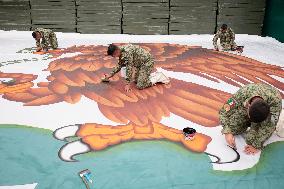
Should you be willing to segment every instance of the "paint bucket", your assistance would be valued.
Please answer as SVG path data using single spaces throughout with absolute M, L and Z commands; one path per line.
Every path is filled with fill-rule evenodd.
M 183 129 L 183 133 L 185 137 L 185 140 L 193 140 L 195 136 L 196 132 L 197 131 L 193 128 L 187 127 Z

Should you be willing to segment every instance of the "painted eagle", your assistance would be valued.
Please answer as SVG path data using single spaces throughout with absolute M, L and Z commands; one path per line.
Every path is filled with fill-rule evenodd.
M 197 152 L 203 152 L 211 140 L 209 136 L 200 133 L 196 133 L 196 139 L 192 141 L 185 140 L 181 131 L 159 123 L 163 117 L 169 117 L 171 113 L 191 121 L 205 127 L 214 127 L 219 125 L 218 111 L 231 94 L 198 84 L 172 78 L 169 85 L 158 85 L 142 90 L 138 90 L 134 86 L 132 92 L 124 93 L 123 80 L 117 73 L 108 84 L 102 83 L 101 79 L 105 73 L 109 73 L 116 64 L 116 60 L 111 57 L 105 56 L 107 47 L 100 45 L 95 46 L 75 46 L 51 52 L 53 59 L 46 70 L 50 72 L 46 82 L 37 83 L 36 88 L 30 85 L 36 76 L 29 76 L 30 80 L 26 80 L 25 74 L 18 74 L 16 78 L 16 85 L 12 86 L 1 85 L 0 91 L 5 99 L 24 103 L 25 106 L 35 106 L 48 105 L 61 102 L 76 103 L 84 96 L 97 102 L 99 109 L 105 117 L 119 124 L 118 126 L 103 125 L 94 123 L 79 124 L 58 129 L 54 133 L 55 137 L 63 140 L 71 136 L 80 137 L 80 140 L 73 141 L 64 146 L 59 153 L 62 159 L 71 161 L 73 155 L 64 155 L 64 149 L 79 143 L 85 148 L 80 153 L 92 150 L 101 150 L 109 146 L 132 140 L 151 139 L 166 139 L 184 144 L 188 148 Z M 284 78 L 284 71 L 278 66 L 266 64 L 246 57 L 223 52 L 219 52 L 195 46 L 180 45 L 174 44 L 159 43 L 155 44 L 138 44 L 149 51 L 155 58 L 155 66 L 177 74 L 181 72 L 193 74 L 200 77 L 217 83 L 224 82 L 237 87 L 247 83 L 265 82 L 283 91 L 284 87 L 283 83 L 277 80 L 274 76 Z M 75 56 L 60 58 L 61 54 L 76 53 Z

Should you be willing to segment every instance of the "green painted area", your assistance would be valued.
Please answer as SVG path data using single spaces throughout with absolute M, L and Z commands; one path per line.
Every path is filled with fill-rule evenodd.
M 175 143 L 164 141 L 147 141 L 133 142 L 121 144 L 100 152 L 93 152 L 83 155 L 75 156 L 80 162 L 64 162 L 58 158 L 58 151 L 64 143 L 53 138 L 51 131 L 29 127 L 13 125 L 0 125 L 0 160 L 1 164 L 0 169 L 0 185 L 14 185 L 32 183 L 39 183 L 36 189 L 49 189 L 53 188 L 68 189 L 72 188 L 81 189 L 85 188 L 83 183 L 77 173 L 84 169 L 88 169 L 92 172 L 94 183 L 92 188 L 117 189 L 166 189 L 193 189 L 208 188 L 212 189 L 216 188 L 220 189 L 237 188 L 256 188 L 260 189 L 275 188 L 284 188 L 284 143 L 280 142 L 269 145 L 263 152 L 259 163 L 253 168 L 241 171 L 224 172 L 212 170 L 209 157 L 205 154 L 199 154 L 190 152 L 180 145 Z

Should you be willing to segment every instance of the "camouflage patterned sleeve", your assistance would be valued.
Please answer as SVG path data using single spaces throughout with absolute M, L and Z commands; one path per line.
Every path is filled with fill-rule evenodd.
M 111 71 L 110 76 L 111 77 L 112 77 L 121 70 L 122 66 L 123 65 L 119 64 Z
M 233 46 L 234 46 L 235 42 L 234 44 L 235 38 L 235 34 L 231 28 L 230 31 L 230 45 Z
M 43 48 L 47 49 L 49 44 L 49 40 L 50 42 L 49 37 L 49 33 L 47 32 L 42 32 L 42 39 L 41 44 L 42 48 Z
M 40 40 L 37 40 L 36 42 L 36 46 L 39 47 L 41 47 L 40 42 Z
M 218 48 L 217 43 L 218 39 L 220 36 L 220 31 L 217 31 L 217 32 L 214 37 L 213 40 L 213 45 L 216 50 Z
M 226 112 L 223 107 L 219 112 L 219 116 L 220 124 L 221 124 L 223 128 L 221 132 L 222 132 L 222 134 L 232 133 L 230 125 L 230 122 L 228 120 L 228 115 L 227 117 Z
M 247 144 L 252 146 L 257 149 L 261 149 L 263 148 L 263 144 L 272 134 L 275 131 L 276 125 L 269 120 L 271 119 L 267 119 L 267 120 L 263 122 L 260 124 L 253 123 L 251 127 L 246 136 L 246 142 Z
M 127 57 L 124 57 L 124 63 L 126 66 L 126 78 L 125 78 L 128 84 L 129 83 L 130 83 L 132 78 L 133 70 L 133 59 L 131 53 L 130 55 L 129 53 Z
M 282 98 L 279 92 L 275 90 L 272 90 L 265 85 L 261 85 L 259 84 L 258 86 L 263 88 L 263 90 L 266 90 L 265 93 L 268 97 L 266 97 L 268 101 L 270 108 L 270 116 L 264 121 L 259 124 L 253 123 L 252 122 L 251 128 L 248 132 L 246 139 L 247 144 L 251 145 L 256 148 L 259 149 L 263 148 L 263 144 L 272 134 L 274 132 L 279 119 L 280 114 L 282 109 Z
M 270 108 L 271 120 L 272 124 L 274 124 L 276 126 L 278 122 L 282 108 L 282 99 L 281 94 L 277 91 L 276 95 L 275 93 L 275 98 L 272 98 L 270 104 Z
M 132 78 L 133 70 L 133 66 L 131 65 L 127 65 L 126 68 L 126 78 L 125 78 L 128 84 L 129 83 L 130 83 Z

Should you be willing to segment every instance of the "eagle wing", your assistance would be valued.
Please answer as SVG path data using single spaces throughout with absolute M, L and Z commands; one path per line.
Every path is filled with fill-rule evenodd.
M 50 73 L 47 82 L 38 83 L 38 86 L 19 93 L 5 93 L 3 97 L 10 100 L 23 102 L 26 106 L 33 106 L 46 105 L 65 101 L 69 103 L 76 103 L 81 99 L 82 95 L 97 102 L 102 113 L 111 120 L 123 124 L 131 122 L 141 126 L 148 124 L 150 122 L 160 122 L 163 117 L 168 117 L 172 113 L 204 126 L 210 127 L 219 125 L 218 116 L 218 112 L 227 98 L 229 98 L 230 94 L 222 91 L 185 81 L 175 79 L 171 79 L 171 83 L 167 85 L 158 85 L 142 90 L 137 90 L 134 86 L 132 92 L 128 93 L 124 93 L 124 85 L 123 78 L 117 75 L 111 79 L 111 83 L 101 83 L 101 79 L 105 73 L 109 73 L 116 64 L 116 59 L 104 55 L 108 47 L 99 45 L 97 46 L 75 46 L 55 52 L 53 56 L 59 58 L 52 61 L 47 69 Z M 283 78 L 284 72 L 280 67 L 263 63 L 249 58 L 222 52 L 218 52 L 198 47 L 184 45 L 164 44 L 138 44 L 151 52 L 155 59 L 155 66 L 171 71 L 189 73 L 217 82 L 223 81 L 232 85 L 239 87 L 243 84 L 254 82 L 266 82 L 284 91 L 284 86 L 282 82 L 278 81 L 274 76 Z M 76 53 L 81 53 L 71 57 L 60 58 L 59 56 L 64 53 Z

